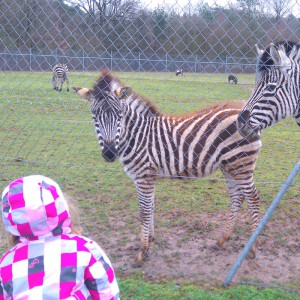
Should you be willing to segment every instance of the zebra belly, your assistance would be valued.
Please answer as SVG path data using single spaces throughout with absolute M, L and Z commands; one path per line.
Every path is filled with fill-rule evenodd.
M 188 153 L 182 153 L 182 155 L 176 155 L 178 152 L 175 148 L 173 152 L 164 151 L 164 154 L 168 153 L 172 153 L 172 155 L 159 155 L 155 153 L 157 155 L 148 155 L 142 156 L 137 155 L 133 156 L 131 160 L 127 157 L 126 161 L 121 158 L 124 168 L 124 170 L 131 179 L 134 180 L 138 177 L 143 177 L 164 178 L 183 179 L 185 178 L 194 179 L 198 177 L 204 177 L 215 171 L 219 166 L 219 151 L 214 151 L 213 155 L 208 159 L 206 155 L 201 155 L 195 151 L 192 156 Z M 205 153 L 209 153 L 207 150 Z M 189 157 L 191 159 L 185 159 Z

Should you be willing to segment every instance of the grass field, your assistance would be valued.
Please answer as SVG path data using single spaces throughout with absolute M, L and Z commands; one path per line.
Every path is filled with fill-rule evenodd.
M 86 234 L 96 239 L 111 255 L 113 262 L 118 259 L 118 248 L 127 248 L 131 237 L 138 235 L 139 228 L 137 195 L 133 184 L 123 172 L 123 168 L 119 162 L 110 164 L 103 161 L 99 145 L 94 133 L 88 104 L 72 92 L 67 93 L 65 87 L 60 93 L 53 90 L 51 84 L 51 74 L 46 72 L 1 72 L 0 77 L 0 103 L 2 110 L 0 139 L 1 171 L 1 190 L 14 178 L 35 173 L 42 173 L 58 181 L 69 195 L 76 198 L 82 213 L 82 222 Z M 239 85 L 227 84 L 227 74 L 186 74 L 182 77 L 169 73 L 126 73 L 117 73 L 126 84 L 155 102 L 161 111 L 168 114 L 179 114 L 195 110 L 212 104 L 247 99 L 250 95 L 255 76 L 246 74 L 239 75 Z M 157 200 L 155 217 L 160 243 L 164 243 L 164 233 L 175 228 L 183 228 L 192 235 L 201 235 L 201 228 L 196 228 L 197 221 L 203 218 L 202 214 L 222 214 L 229 204 L 229 199 L 221 173 L 217 172 L 207 179 L 192 181 L 163 180 L 158 183 L 156 189 Z M 217 284 L 200 284 L 195 275 L 186 283 L 186 278 L 181 282 L 174 283 L 172 277 L 165 276 L 165 280 L 140 275 L 141 270 L 126 275 L 119 266 L 117 272 L 122 290 L 123 299 L 295 299 L 296 295 L 279 289 L 260 289 L 238 286 L 224 290 Z M 291 118 L 263 131 L 263 145 L 255 174 L 255 182 L 262 195 L 262 213 L 267 208 L 294 165 L 299 159 L 299 146 L 300 132 Z M 274 247 L 287 247 L 293 240 L 293 247 L 299 243 L 299 200 L 300 188 L 298 176 L 279 207 L 279 212 L 272 219 L 275 226 L 266 230 L 265 236 L 274 240 Z M 92 87 L 97 73 L 70 73 L 71 86 L 82 87 Z M 248 236 L 248 229 L 239 226 L 236 233 Z M 292 290 L 299 290 L 299 282 L 292 281 Z M 176 242 L 179 249 L 186 241 L 182 237 Z M 119 236 L 113 242 L 109 241 L 117 231 Z M 210 223 L 209 227 L 216 227 L 215 223 Z M 170 212 L 177 217 L 169 217 Z M 2 244 L 1 253 L 6 248 Z M 251 282 L 257 279 L 250 276 Z

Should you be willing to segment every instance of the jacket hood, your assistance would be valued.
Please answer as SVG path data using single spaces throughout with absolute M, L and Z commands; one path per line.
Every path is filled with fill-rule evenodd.
M 17 179 L 8 185 L 4 190 L 2 194 L 2 217 L 6 231 L 15 236 L 21 236 L 30 239 L 38 239 L 60 234 L 65 233 L 71 233 L 70 227 L 71 219 L 68 205 L 58 184 L 51 179 L 41 175 L 32 175 Z

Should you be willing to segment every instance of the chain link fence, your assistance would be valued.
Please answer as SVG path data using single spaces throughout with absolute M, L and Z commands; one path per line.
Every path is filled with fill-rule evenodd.
M 57 63 L 68 64 L 71 87 L 92 87 L 100 69 L 107 67 L 135 90 L 149 98 L 166 114 L 178 114 L 190 112 L 212 104 L 245 100 L 249 97 L 255 82 L 256 60 L 255 43 L 264 49 L 269 43 L 284 40 L 300 41 L 300 4 L 298 0 L 214 1 L 83 0 L 72 1 L 32 0 L 1 0 L 0 5 L 0 100 L 1 110 L 0 168 L 1 190 L 12 180 L 18 177 L 35 173 L 45 174 L 58 181 L 66 192 L 76 199 L 82 211 L 82 221 L 85 233 L 98 241 L 111 257 L 119 277 L 143 273 L 145 280 L 169 280 L 198 282 L 205 286 L 215 286 L 225 278 L 231 266 L 249 237 L 250 227 L 246 209 L 242 211 L 232 239 L 219 251 L 210 249 L 227 218 L 229 199 L 221 173 L 217 172 L 210 177 L 195 181 L 168 180 L 159 182 L 156 189 L 156 238 L 148 261 L 138 270 L 130 267 L 137 250 L 139 229 L 137 194 L 133 184 L 125 174 L 119 162 L 109 164 L 104 162 L 94 132 L 89 105 L 72 92 L 52 90 L 52 67 Z M 260 238 L 257 259 L 245 261 L 234 281 L 261 285 L 273 285 L 299 289 L 300 273 L 299 193 L 300 187 L 298 176 Z M 255 182 L 261 194 L 261 216 L 271 202 L 295 163 L 299 160 L 299 129 L 291 118 L 263 131 L 263 144 L 255 174 Z M 227 83 L 230 73 L 238 78 L 238 84 Z M 177 69 L 183 69 L 183 76 L 174 76 Z

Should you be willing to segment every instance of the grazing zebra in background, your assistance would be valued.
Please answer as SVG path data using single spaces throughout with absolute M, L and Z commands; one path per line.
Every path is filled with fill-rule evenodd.
M 69 93 L 69 81 L 68 72 L 69 74 L 68 68 L 66 64 L 56 64 L 53 68 L 53 76 L 52 81 L 53 85 L 53 89 L 60 91 L 62 91 L 62 87 L 65 80 L 67 84 L 67 90 Z
M 238 81 L 237 77 L 233 75 L 229 75 L 228 78 L 228 83 L 233 83 L 237 84 L 238 82 Z
M 91 102 L 91 109 L 95 127 L 95 131 L 102 149 L 102 155 L 106 161 L 113 162 L 118 155 L 127 174 L 134 182 L 138 193 L 141 224 L 141 250 L 135 258 L 135 266 L 140 266 L 148 253 L 151 241 L 154 237 L 154 197 L 155 180 L 163 177 L 170 178 L 193 178 L 206 176 L 220 168 L 224 174 L 231 199 L 231 213 L 227 223 L 216 245 L 220 248 L 229 239 L 233 229 L 238 212 L 245 197 L 251 213 L 251 229 L 255 230 L 258 224 L 259 206 L 259 195 L 254 185 L 253 174 L 261 145 L 259 134 L 248 139 L 243 138 L 239 133 L 236 126 L 236 118 L 244 104 L 240 103 L 217 105 L 189 114 L 178 116 L 168 116 L 160 113 L 150 101 L 131 91 L 130 87 L 125 87 L 120 80 L 104 69 L 101 73 L 99 78 L 92 89 L 82 88 L 73 88 L 79 95 Z M 252 251 L 250 256 L 255 257 L 255 246 Z
M 179 70 L 176 70 L 175 74 L 176 76 L 180 75 L 183 76 L 183 70 L 181 69 L 177 69 Z
M 288 41 L 275 44 L 272 43 L 264 50 L 259 49 L 255 44 L 259 57 L 258 66 L 258 75 L 254 89 L 250 98 L 238 117 L 238 128 L 241 134 L 247 136 L 255 133 L 260 130 L 272 125 L 288 116 L 293 116 L 300 127 L 300 44 Z

